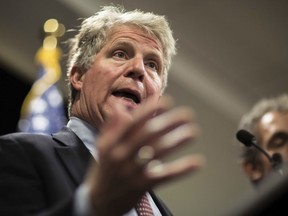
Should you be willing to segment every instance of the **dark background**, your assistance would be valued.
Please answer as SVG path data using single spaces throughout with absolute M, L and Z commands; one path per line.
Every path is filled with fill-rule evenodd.
M 23 101 L 29 91 L 31 87 L 32 83 L 25 82 L 21 79 L 14 75 L 14 71 L 6 65 L 0 62 L 0 80 L 1 84 L 0 99 L 1 103 L 0 110 L 1 115 L 2 115 L 0 127 L 0 135 L 17 131 L 17 124 L 19 119 L 21 107 Z

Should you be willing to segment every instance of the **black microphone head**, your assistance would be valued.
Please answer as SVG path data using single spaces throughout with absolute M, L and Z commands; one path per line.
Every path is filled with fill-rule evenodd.
M 237 139 L 247 147 L 249 147 L 253 146 L 265 155 L 267 158 L 272 164 L 273 167 L 273 161 L 269 154 L 260 146 L 257 144 L 256 137 L 252 134 L 249 132 L 245 130 L 241 129 L 236 134 Z M 276 157 L 278 157 L 277 155 Z
M 280 153 L 274 153 L 272 156 L 272 158 L 273 162 L 277 164 L 281 164 L 283 161 L 283 159 Z
M 236 135 L 237 139 L 246 146 L 249 147 L 253 145 L 254 145 L 254 143 L 256 139 L 254 135 L 247 131 L 243 129 L 242 129 L 240 130 L 236 133 Z

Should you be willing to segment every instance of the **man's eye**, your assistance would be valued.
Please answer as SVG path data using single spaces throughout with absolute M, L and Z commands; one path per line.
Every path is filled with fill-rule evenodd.
M 146 64 L 146 65 L 153 70 L 157 72 L 159 71 L 159 67 L 158 67 L 157 63 L 156 63 L 152 61 L 151 61 Z
M 121 51 L 118 51 L 114 52 L 113 56 L 119 58 L 125 58 L 126 56 L 125 52 Z
M 273 139 L 272 144 L 273 147 L 280 147 L 286 144 L 287 144 L 288 140 L 288 139 L 287 135 L 280 133 L 282 134 L 279 134 Z
M 272 146 L 275 147 L 280 147 L 284 145 L 286 143 L 282 141 L 284 140 L 279 139 L 275 139 L 277 140 L 274 140 Z

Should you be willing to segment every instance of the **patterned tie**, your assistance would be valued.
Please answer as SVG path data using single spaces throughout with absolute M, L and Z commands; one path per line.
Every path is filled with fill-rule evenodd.
M 154 216 L 152 209 L 149 202 L 146 194 L 144 194 L 137 204 L 136 207 L 136 209 L 138 216 Z

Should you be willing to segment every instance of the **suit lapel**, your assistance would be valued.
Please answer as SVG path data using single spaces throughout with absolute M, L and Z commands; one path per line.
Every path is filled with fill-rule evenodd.
M 83 178 L 86 172 L 89 162 L 92 158 L 92 157 L 89 151 L 85 146 L 82 141 L 78 138 L 74 132 L 65 126 L 61 131 L 57 133 L 52 135 L 53 139 L 57 141 L 60 145 L 55 147 L 56 152 L 58 155 L 61 161 L 63 162 L 64 166 L 76 185 L 79 185 L 83 180 Z
M 55 147 L 55 149 L 64 166 L 76 185 L 79 185 L 82 181 L 88 167 L 89 163 L 93 158 L 89 151 L 82 142 L 76 135 L 73 131 L 66 127 L 65 126 L 62 130 L 55 134 L 52 134 L 53 139 L 57 141 L 60 145 Z M 157 197 L 153 191 L 149 191 L 152 198 L 159 210 L 163 216 L 172 216 L 172 214 L 163 202 Z

